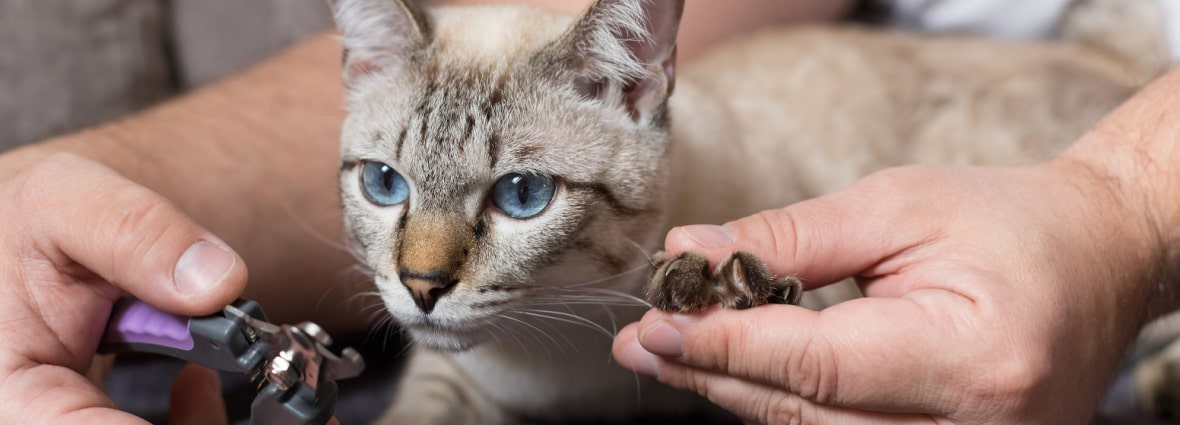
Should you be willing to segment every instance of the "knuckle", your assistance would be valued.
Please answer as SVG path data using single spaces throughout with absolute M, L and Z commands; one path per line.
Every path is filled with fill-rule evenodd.
M 0 215 L 10 216 L 5 221 L 22 223 L 17 229 L 31 230 L 44 223 L 45 217 L 59 214 L 64 204 L 73 201 L 69 199 L 63 200 L 61 186 L 86 179 L 72 179 L 78 170 L 86 166 L 86 160 L 76 155 L 68 153 L 57 153 L 41 160 L 0 182 L 0 205 L 5 205 L 0 210 Z M 16 232 L 2 232 L 6 237 Z
M 830 403 L 836 394 L 836 385 L 838 378 L 837 357 L 830 344 L 825 341 L 814 336 L 807 336 L 798 349 L 789 354 L 783 369 L 784 376 L 780 378 L 782 382 L 788 383 L 789 390 L 803 398 L 821 404 Z
M 773 400 L 766 404 L 766 408 L 762 414 L 761 422 L 771 425 L 799 425 L 805 423 L 805 404 L 798 399 L 782 395 L 775 395 Z
M 82 160 L 75 155 L 66 153 L 59 153 L 48 157 L 32 165 L 23 171 L 16 174 L 3 183 L 2 196 L 6 204 L 13 206 L 13 210 L 24 210 L 38 205 L 51 190 L 50 186 L 57 182 L 61 173 L 70 169 L 72 165 Z
M 713 352 L 711 358 L 706 367 L 720 371 L 731 372 L 730 365 L 741 364 L 742 359 L 733 356 L 740 356 L 744 352 L 748 340 L 749 328 L 745 326 L 729 326 L 710 333 L 700 346 L 707 347 L 714 347 L 721 352 Z
M 808 252 L 806 247 L 801 245 L 807 243 L 799 235 L 799 221 L 790 208 L 782 208 L 762 211 L 751 217 L 757 221 L 757 229 L 765 229 L 758 232 L 766 238 L 764 248 L 768 251 L 762 254 L 762 258 L 772 269 L 783 264 L 799 264 L 798 257 L 801 252 Z
M 122 255 L 141 256 L 149 252 L 165 238 L 171 228 L 175 227 L 175 215 L 170 206 L 161 201 L 137 194 L 130 194 L 122 200 L 121 204 L 111 210 L 109 219 L 106 224 L 108 235 L 115 243 L 115 251 Z
M 1013 354 L 1012 350 L 1009 348 L 973 363 L 987 365 L 987 372 L 974 375 L 978 378 L 968 382 L 968 397 L 980 404 L 989 404 L 993 406 L 1004 404 L 1010 405 L 1021 403 L 1046 382 L 1051 367 L 1049 360 L 1044 356 L 1029 352 Z
M 907 165 L 889 168 L 874 172 L 853 186 L 870 193 L 891 193 L 901 189 L 909 189 L 917 185 L 928 183 L 930 167 L 918 165 Z
M 709 384 L 707 375 L 692 368 L 675 368 L 674 370 L 662 371 L 658 376 L 659 381 L 672 386 L 685 390 L 694 392 L 707 399 L 710 398 Z
M 728 372 L 731 364 L 740 364 L 741 359 L 734 359 L 730 357 L 742 353 L 743 344 L 746 339 L 746 330 L 744 326 L 727 326 L 726 320 L 721 325 L 696 327 L 690 332 L 685 333 L 685 346 L 682 363 L 694 367 L 708 370 Z
M 31 206 L 36 205 L 35 196 L 43 191 L 37 184 L 37 180 L 33 178 L 26 172 L 17 175 L 5 182 L 0 190 L 0 204 L 8 205 L 10 208 L 0 208 L 0 212 L 4 212 L 20 216 L 25 211 L 29 211 Z
M 93 162 L 73 153 L 65 152 L 60 152 L 49 156 L 35 163 L 22 173 L 27 176 L 32 182 L 54 182 L 60 180 L 62 176 L 66 176 L 75 174 L 82 169 L 95 166 Z

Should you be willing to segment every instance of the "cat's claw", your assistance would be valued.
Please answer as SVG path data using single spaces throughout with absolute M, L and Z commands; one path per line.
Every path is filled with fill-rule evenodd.
M 735 309 L 744 309 L 770 303 L 783 304 L 798 304 L 803 291 L 802 283 L 793 276 L 775 277 L 761 260 L 749 253 L 738 251 L 723 260 L 711 271 L 706 257 L 689 251 L 668 259 L 662 253 L 655 256 L 653 275 L 645 291 L 646 297 L 653 307 L 663 310 L 679 312 L 697 312 L 715 305 Z

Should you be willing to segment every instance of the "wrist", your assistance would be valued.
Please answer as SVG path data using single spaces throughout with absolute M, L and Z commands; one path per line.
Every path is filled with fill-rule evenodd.
M 1169 118 L 1170 111 L 1180 110 L 1180 97 L 1172 95 L 1180 89 L 1180 72 L 1173 72 L 1154 82 L 1111 114 L 1058 159 L 1082 165 L 1101 180 L 1123 206 L 1121 214 L 1111 217 L 1140 229 L 1150 254 L 1141 261 L 1153 268 L 1152 303 L 1150 310 L 1153 317 L 1180 307 L 1180 288 L 1175 287 L 1180 283 L 1180 198 L 1176 191 L 1180 186 L 1180 171 L 1172 165 L 1180 162 L 1180 122 Z

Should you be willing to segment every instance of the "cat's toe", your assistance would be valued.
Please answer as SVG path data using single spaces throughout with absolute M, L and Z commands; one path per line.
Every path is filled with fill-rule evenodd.
M 768 299 L 769 303 L 780 304 L 798 305 L 801 301 L 804 290 L 803 284 L 797 277 L 791 276 L 777 277 L 774 282 L 774 290 L 770 298 Z
M 662 310 L 678 312 L 694 312 L 703 310 L 715 304 L 713 279 L 710 275 L 707 258 L 695 253 L 687 252 L 671 258 L 664 258 L 657 262 L 654 272 L 645 292 L 648 300 L 654 307 Z
M 720 304 L 728 308 L 745 309 L 769 303 L 784 304 L 798 304 L 802 293 L 802 284 L 796 277 L 776 277 L 761 260 L 752 254 L 742 251 L 738 251 L 719 263 L 714 272 Z

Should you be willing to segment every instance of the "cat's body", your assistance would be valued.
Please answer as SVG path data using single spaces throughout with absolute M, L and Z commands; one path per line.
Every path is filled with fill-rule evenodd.
M 388 0 L 338 0 L 336 15 L 344 36 L 350 115 L 343 134 L 342 196 L 349 227 L 373 270 L 385 306 L 418 343 L 385 424 L 504 423 L 520 419 L 613 421 L 636 417 L 686 414 L 702 407 L 695 397 L 665 388 L 610 363 L 610 338 L 598 329 L 636 320 L 643 311 L 631 302 L 647 281 L 648 256 L 659 250 L 670 225 L 717 223 L 836 190 L 875 170 L 902 164 L 1024 164 L 1047 158 L 1069 143 L 1133 91 L 1133 72 L 1113 60 L 1076 47 L 1018 45 L 966 39 L 931 39 L 853 29 L 807 28 L 762 33 L 730 44 L 675 73 L 670 69 L 679 3 L 601 0 L 580 20 L 527 8 L 440 9 L 428 18 L 412 5 Z M 847 286 L 804 296 L 817 308 L 856 294 Z M 549 193 L 544 178 L 512 189 L 507 197 L 495 190 L 507 177 L 553 176 Z M 553 196 L 536 210 L 530 202 L 548 193 Z M 651 45 L 630 43 L 640 30 Z M 675 95 L 663 102 L 675 80 Z
M 837 190 L 874 171 L 901 164 L 980 165 L 1018 165 L 1048 159 L 1133 91 L 1119 68 L 1097 56 L 1062 46 L 1003 43 L 979 39 L 923 37 L 850 28 L 804 28 L 765 32 L 723 47 L 684 70 L 672 101 L 673 177 L 677 190 L 675 224 L 725 222 L 736 212 L 774 208 Z M 707 197 L 691 190 L 700 187 Z

